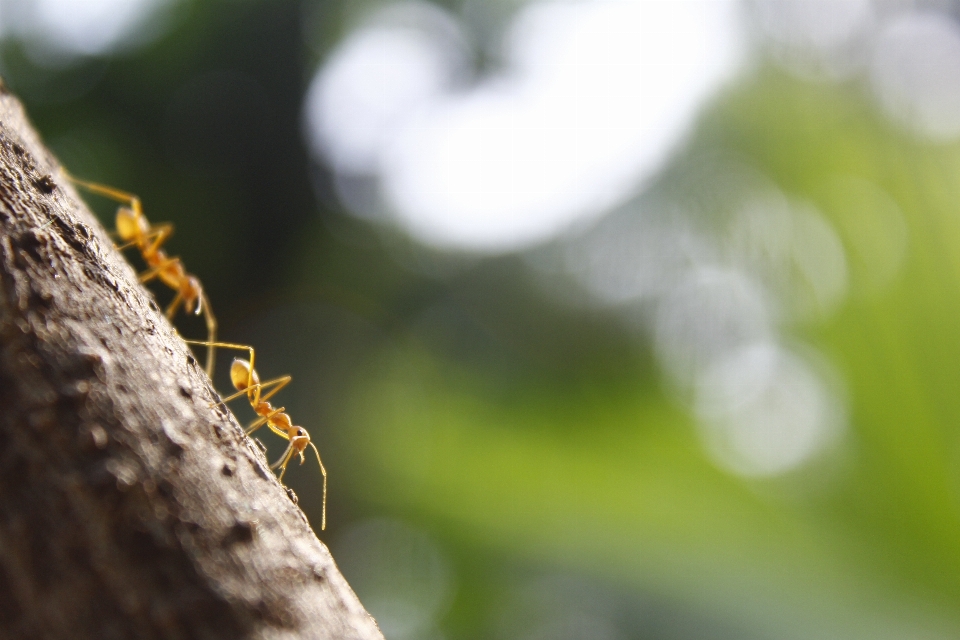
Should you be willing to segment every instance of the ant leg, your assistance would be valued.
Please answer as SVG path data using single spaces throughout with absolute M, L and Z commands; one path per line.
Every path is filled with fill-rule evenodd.
M 170 223 L 149 226 L 138 238 L 118 247 L 118 251 L 137 244 L 141 241 L 146 245 L 141 249 L 144 256 L 155 254 L 158 249 L 166 242 L 173 233 L 175 227 Z M 113 231 L 109 232 L 110 238 L 119 237 L 119 231 Z
M 281 429 L 268 420 L 266 424 L 270 430 L 279 436 L 285 439 L 290 439 L 290 434 L 286 431 Z M 285 408 L 282 408 L 272 413 L 282 412 Z
M 183 295 L 182 291 L 178 291 L 176 296 L 168 306 L 165 312 L 167 319 L 172 321 L 174 316 L 176 312 L 183 303 Z
M 179 256 L 165 259 L 155 266 L 139 275 L 139 281 L 142 283 L 146 283 L 158 277 L 163 270 L 172 264 L 181 262 Z
M 132 209 L 139 212 L 141 210 L 140 201 L 136 195 L 111 187 L 99 183 L 89 182 L 75 178 L 64 169 L 60 168 L 71 182 L 91 192 L 124 204 L 128 204 Z
M 61 167 L 62 172 L 70 182 L 88 191 L 128 206 L 137 218 L 143 217 L 142 206 L 139 197 L 134 194 L 117 189 L 103 184 L 85 181 L 72 176 L 65 168 Z M 163 231 L 159 230 L 163 234 L 163 239 L 172 232 L 172 225 L 169 230 Z M 131 242 L 117 248 L 121 251 L 137 242 Z M 115 238 L 119 235 L 117 231 L 109 232 L 110 238 Z M 164 240 L 160 240 L 157 248 Z
M 274 470 L 279 467 L 282 470 L 277 480 L 282 483 L 282 478 L 285 473 L 287 466 L 295 451 L 294 443 L 291 441 L 283 455 L 274 463 L 270 465 L 270 469 Z
M 122 249 L 131 246 L 142 240 L 146 246 L 142 249 L 143 255 L 150 255 L 155 253 L 169 238 L 173 234 L 174 227 L 170 222 L 158 225 L 152 225 L 144 232 L 139 236 L 138 240 L 133 240 L 117 249 Z M 120 235 L 117 231 L 109 232 L 111 237 Z M 146 244 L 149 240 L 150 244 Z
M 208 362 L 207 364 L 210 374 L 213 370 L 213 349 L 217 347 L 248 351 L 250 356 L 250 372 L 247 383 L 247 388 L 253 387 L 252 378 L 254 369 L 255 351 L 252 346 L 221 342 L 217 342 L 212 340 L 205 341 L 185 340 L 185 343 L 208 347 Z M 216 321 L 213 317 L 208 303 L 204 306 L 208 321 L 208 331 L 212 333 L 216 333 Z M 246 389 L 239 393 L 231 396 L 225 400 L 221 400 L 223 404 L 247 392 Z M 207 301 L 205 295 L 202 304 Z
M 291 382 L 293 376 L 286 375 L 265 382 L 261 382 L 259 385 L 261 392 L 265 389 L 271 387 L 276 387 L 268 393 L 262 395 L 260 399 L 262 401 L 267 401 L 284 387 Z
M 267 418 L 259 418 L 248 425 L 245 430 L 246 435 L 250 436 L 259 429 L 267 422 Z
M 260 390 L 271 387 L 276 386 L 276 389 L 265 395 L 260 399 L 265 399 L 271 397 L 284 386 L 285 386 L 292 380 L 292 376 L 284 376 L 261 383 L 253 384 L 251 379 L 248 387 L 222 399 L 218 403 L 214 403 L 210 406 L 228 402 L 245 394 L 248 394 L 250 390 Z M 231 349 L 248 351 L 250 355 L 250 371 L 253 372 L 253 364 L 255 360 L 255 352 L 254 348 L 250 346 L 233 343 L 191 340 L 185 339 L 184 343 L 201 346 L 209 346 Z M 276 413 L 284 410 L 281 409 L 270 414 Z
M 261 390 L 266 387 L 279 385 L 275 390 L 268 395 L 260 397 L 260 401 L 272 396 L 278 390 L 287 384 L 292 378 L 289 376 L 285 376 L 263 383 L 259 383 L 251 385 L 245 389 L 239 391 L 221 400 L 223 404 L 243 395 L 247 394 L 254 390 Z M 272 417 L 275 413 L 282 412 L 285 408 L 281 408 L 270 413 L 269 416 Z M 200 342 L 185 340 L 185 342 L 192 344 L 207 344 Z
M 150 244 L 143 248 L 142 253 L 144 257 L 155 254 L 159 249 L 169 238 L 172 234 L 174 229 L 173 225 L 168 223 L 151 226 L 143 236 L 143 240 L 153 240 Z
M 259 390 L 263 386 L 260 382 L 252 385 L 229 396 L 220 400 L 219 402 L 213 403 L 209 406 L 214 406 L 218 404 L 225 404 L 243 395 L 248 394 L 255 390 Z M 206 344 L 193 341 L 185 340 L 183 341 L 189 344 Z M 271 412 L 268 416 L 271 416 L 278 412 L 282 412 L 285 408 L 280 408 L 279 410 Z
M 253 384 L 253 387 L 248 387 L 248 389 L 241 390 L 227 397 L 220 400 L 220 402 L 210 404 L 211 407 L 220 404 L 225 404 L 241 396 L 249 393 L 249 389 L 257 386 Z
M 284 376 L 282 377 L 262 383 L 253 384 L 245 389 L 241 390 L 222 400 L 223 403 L 228 402 L 236 398 L 253 390 L 261 391 L 265 388 L 277 385 L 277 389 L 267 395 L 259 397 L 263 402 L 277 392 L 281 388 L 291 381 L 291 376 Z M 275 414 L 284 411 L 284 407 L 271 412 L 267 417 L 271 417 Z M 192 343 L 192 341 L 186 341 L 184 342 Z
M 215 344 L 217 329 L 217 322 L 205 293 L 201 292 L 200 301 L 200 306 L 197 311 L 203 313 L 208 333 L 206 372 L 212 380 L 215 362 Z
M 189 344 L 193 344 L 201 346 L 216 347 L 248 351 L 250 356 L 249 364 L 251 372 L 253 371 L 255 356 L 255 349 L 251 346 L 232 343 L 209 341 L 183 340 Z M 248 386 L 253 387 L 252 378 L 249 382 Z
M 289 434 L 284 430 L 276 426 L 269 420 L 275 415 L 285 412 L 285 407 L 280 407 L 271 411 L 266 415 L 259 418 L 251 423 L 246 430 L 247 435 L 251 434 L 266 424 L 271 431 L 286 439 L 290 438 Z
M 163 270 L 173 264 L 182 264 L 180 257 L 169 257 L 164 259 L 159 263 L 153 267 L 145 271 L 139 275 L 140 282 L 145 283 L 158 277 Z

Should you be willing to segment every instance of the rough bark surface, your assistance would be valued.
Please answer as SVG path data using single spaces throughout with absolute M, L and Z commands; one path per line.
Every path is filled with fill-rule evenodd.
M 382 639 L 381 634 L 335 566 L 332 557 L 270 471 L 263 456 L 226 409 L 210 406 L 217 397 L 207 376 L 62 174 L 28 123 L 17 99 L 0 87 L 0 638 L 89 639 L 138 638 L 293 638 Z

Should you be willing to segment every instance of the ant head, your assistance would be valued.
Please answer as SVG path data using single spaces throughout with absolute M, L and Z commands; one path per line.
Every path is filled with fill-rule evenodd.
M 247 389 L 249 384 L 256 385 L 260 382 L 256 371 L 251 369 L 250 361 L 238 358 L 233 361 L 230 371 L 231 381 L 239 391 L 243 391 Z
M 310 444 L 310 437 L 306 430 L 301 427 L 295 427 L 295 434 L 291 439 L 291 445 L 296 451 L 299 456 L 301 466 L 305 460 L 304 452 Z
M 185 304 L 186 312 L 198 315 L 202 312 L 202 287 L 199 280 L 194 276 L 190 275 L 185 278 L 181 286 L 181 292 Z
M 116 227 L 118 234 L 122 239 L 127 241 L 134 240 L 145 233 L 148 229 L 146 220 L 134 210 L 126 207 L 119 207 L 116 216 Z

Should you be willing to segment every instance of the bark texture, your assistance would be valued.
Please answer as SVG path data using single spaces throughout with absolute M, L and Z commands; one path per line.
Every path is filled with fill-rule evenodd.
M 218 399 L 207 376 L 67 181 L 27 121 L 18 100 L 0 88 L 0 638 L 140 639 L 163 638 L 303 638 L 374 639 L 383 637 L 337 569 L 330 554 L 268 468 L 265 458 L 226 409 L 209 405 Z

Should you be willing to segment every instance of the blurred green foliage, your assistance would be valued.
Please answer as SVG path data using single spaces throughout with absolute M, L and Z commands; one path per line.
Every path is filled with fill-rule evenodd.
M 523 590 L 565 594 L 565 584 L 581 585 L 542 612 L 582 608 L 584 619 L 603 617 L 620 638 L 845 638 L 956 637 L 960 627 L 960 360 L 960 148 L 917 143 L 881 118 L 863 86 L 805 83 L 760 65 L 708 106 L 681 159 L 717 147 L 738 154 L 793 196 L 812 201 L 835 224 L 852 256 L 870 228 L 844 219 L 850 207 L 829 185 L 840 175 L 867 179 L 889 193 L 905 214 L 909 238 L 905 265 L 889 287 L 849 298 L 831 319 L 790 329 L 825 354 L 844 379 L 850 432 L 837 458 L 777 480 L 744 481 L 715 468 L 703 454 L 691 416 L 667 392 L 648 345 L 636 343 L 610 314 L 561 305 L 541 291 L 521 259 L 440 257 L 341 212 L 322 168 L 310 164 L 301 136 L 302 95 L 318 61 L 343 31 L 346 3 L 283 0 L 197 0 L 180 4 L 168 33 L 138 50 L 46 69 L 14 38 L 2 42 L 2 73 L 51 147 L 75 174 L 139 193 L 151 220 L 175 222 L 177 232 L 168 245 L 203 280 L 222 324 L 222 338 L 255 344 L 264 376 L 293 372 L 295 379 L 283 402 L 320 445 L 330 473 L 330 532 L 323 539 L 335 541 L 353 522 L 386 514 L 431 534 L 449 561 L 456 587 L 434 633 L 449 638 L 523 637 L 538 611 Z M 319 519 L 319 474 L 306 466 L 287 475 L 313 522 Z M 92 200 L 106 226 L 112 226 L 112 204 Z M 178 323 L 185 335 L 202 336 L 202 324 Z M 445 265 L 432 276 L 417 261 Z

